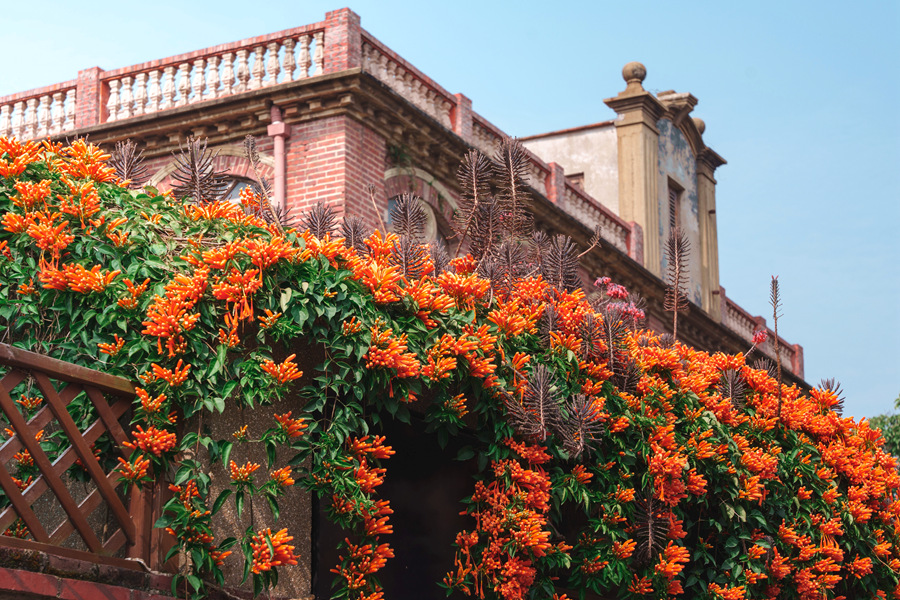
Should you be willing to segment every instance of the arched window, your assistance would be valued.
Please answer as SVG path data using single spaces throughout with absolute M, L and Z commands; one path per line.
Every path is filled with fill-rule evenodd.
M 241 190 L 245 188 L 253 187 L 254 183 L 248 179 L 240 177 L 228 177 L 228 186 L 222 196 L 222 200 L 229 200 L 233 202 L 239 202 L 240 194 Z

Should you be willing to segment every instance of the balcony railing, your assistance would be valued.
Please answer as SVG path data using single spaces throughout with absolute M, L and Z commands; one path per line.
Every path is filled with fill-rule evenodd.
M 720 296 L 722 300 L 722 306 L 723 324 L 747 341 L 749 349 L 755 331 L 763 330 L 767 331 L 767 340 L 759 346 L 758 350 L 774 361 L 776 357 L 774 340 L 775 332 L 767 326 L 765 318 L 752 316 L 741 307 L 725 295 L 725 289 L 720 287 Z M 804 378 L 802 347 L 788 342 L 779 336 L 779 350 L 782 366 L 800 378 Z
M 125 456 L 124 443 L 129 440 L 126 428 L 135 387 L 127 380 L 0 343 L 0 404 L 5 430 L 0 451 L 0 546 L 37 550 L 50 554 L 133 569 L 159 567 L 161 554 L 159 534 L 152 529 L 161 500 L 155 485 L 123 492 L 116 466 L 116 456 Z

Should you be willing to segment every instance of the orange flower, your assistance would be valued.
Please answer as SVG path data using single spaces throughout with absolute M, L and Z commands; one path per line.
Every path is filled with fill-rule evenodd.
M 291 419 L 292 410 L 290 412 L 280 415 L 275 413 L 274 417 L 279 424 L 282 431 L 286 434 L 288 438 L 295 438 L 301 436 L 303 432 L 308 426 L 302 418 Z
M 191 364 L 183 364 L 183 360 L 179 359 L 177 364 L 173 370 L 165 369 L 154 363 L 151 366 L 154 376 L 158 379 L 164 380 L 168 385 L 174 388 L 181 385 L 185 382 L 191 368 Z
M 265 316 L 257 317 L 261 323 L 262 329 L 268 329 L 272 327 L 282 315 L 280 312 L 276 313 L 272 313 L 272 311 L 268 309 L 265 309 Z
M 154 399 L 150 397 L 149 393 L 144 388 L 136 387 L 135 392 L 139 399 L 141 404 L 141 407 L 145 414 L 152 415 L 160 412 L 162 406 L 167 398 L 165 394 L 161 394 Z
M 286 544 L 294 538 L 287 534 L 287 529 L 283 529 L 273 534 L 269 528 L 264 531 L 260 531 L 251 539 L 252 556 L 251 571 L 256 574 L 271 570 L 274 567 L 285 565 L 297 565 L 297 557 L 294 553 L 294 546 Z
M 623 542 L 613 542 L 613 553 L 618 559 L 625 560 L 630 558 L 636 547 L 636 541 L 630 539 Z
M 116 334 L 114 334 L 115 343 L 99 343 L 98 346 L 101 352 L 107 354 L 111 356 L 115 356 L 124 346 L 125 340 L 121 338 Z
M 120 307 L 128 309 L 133 309 L 137 307 L 138 303 L 138 299 L 146 290 L 149 284 L 150 280 L 148 277 L 142 284 L 135 286 L 130 279 L 126 278 L 122 280 L 125 284 L 129 295 L 121 298 L 116 302 Z
M 572 474 L 575 479 L 580 485 L 584 485 L 588 483 L 591 479 L 593 477 L 593 473 L 588 472 L 583 465 L 576 465 L 572 470 Z
M 123 458 L 119 457 L 119 470 L 122 475 L 122 479 L 131 482 L 135 482 L 144 480 L 148 478 L 148 469 L 150 465 L 150 461 L 140 454 L 131 462 L 127 461 Z
M 139 424 L 136 430 L 131 433 L 137 442 L 125 442 L 124 445 L 130 448 L 140 448 L 143 452 L 148 452 L 158 457 L 164 453 L 173 449 L 177 443 L 177 436 L 173 433 L 163 430 L 158 429 L 154 426 L 150 426 L 145 432 Z
M 247 483 L 252 482 L 252 473 L 260 468 L 260 464 L 248 462 L 241 466 L 238 466 L 232 459 L 230 462 L 230 476 L 232 481 L 236 483 Z
M 28 397 L 22 394 L 22 397 L 18 400 L 16 402 L 28 411 L 34 411 L 39 407 L 42 402 L 42 398 L 38 397 Z
M 291 476 L 292 470 L 290 466 L 287 466 L 274 471 L 270 474 L 270 480 L 275 482 L 278 487 L 288 487 L 294 485 L 295 481 Z
M 303 372 L 299 371 L 296 364 L 292 362 L 296 355 L 292 353 L 283 363 L 277 364 L 270 360 L 266 360 L 261 366 L 262 370 L 267 373 L 279 383 L 283 385 L 291 381 L 302 377 Z

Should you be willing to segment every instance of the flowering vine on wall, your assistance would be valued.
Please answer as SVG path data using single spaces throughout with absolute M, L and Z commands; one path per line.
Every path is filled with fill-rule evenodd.
M 373 600 L 384 597 L 377 573 L 391 559 L 392 507 L 377 492 L 390 473 L 391 445 L 377 430 L 382 418 L 408 419 L 410 403 L 422 403 L 437 438 L 474 428 L 485 442 L 469 454 L 482 472 L 463 505 L 471 524 L 455 538 L 456 558 L 439 585 L 476 598 L 563 598 L 563 588 L 626 598 L 900 598 L 900 476 L 876 429 L 835 412 L 835 391 L 781 386 L 768 372 L 747 366 L 744 355 L 707 354 L 641 329 L 642 313 L 626 290 L 605 278 L 591 298 L 572 280 L 573 245 L 564 239 L 538 240 L 539 258 L 525 260 L 511 239 L 496 245 L 475 226 L 464 225 L 475 254 L 452 258 L 420 243 L 414 201 L 403 200 L 397 233 L 365 232 L 349 218 L 339 230 L 329 214 L 314 213 L 297 229 L 284 229 L 260 217 L 261 197 L 246 189 L 243 203 L 178 201 L 172 195 L 128 190 L 99 149 L 79 139 L 68 146 L 0 138 L 0 321 L 6 342 L 139 381 L 130 446 L 122 450 L 99 440 L 94 451 L 119 463 L 121 477 L 136 486 L 166 476 L 173 494 L 160 521 L 187 563 L 174 582 L 178 594 L 203 598 L 209 582 L 223 583 L 222 563 L 238 560 L 257 593 L 272 587 L 299 558 L 290 523 L 262 529 L 247 528 L 239 538 L 216 539 L 212 520 L 227 504 L 243 515 L 246 502 L 263 501 L 277 520 L 286 493 L 301 485 L 323 499 L 330 519 L 348 531 L 334 573 L 334 597 Z M 225 439 L 213 439 L 203 427 L 182 428 L 235 407 L 253 408 L 281 398 L 299 399 L 295 409 L 278 413 L 263 431 L 244 426 Z M 216 463 L 227 469 L 231 485 L 213 497 L 208 470 Z M 37 473 L 26 455 L 17 455 L 17 482 L 24 488 Z M 90 403 L 73 402 L 69 408 L 77 423 L 89 423 Z M 23 393 L 17 400 L 28 417 L 42 399 Z M 577 532 L 561 520 L 562 508 L 582 514 Z M 520 210 L 512 195 L 504 215 L 519 228 Z M 252 446 L 266 448 L 265 465 L 247 459 Z M 321 362 L 301 353 L 311 344 L 322 350 Z M 475 179 L 469 205 L 487 192 Z M 29 537 L 20 521 L 4 534 Z M 470 172 L 486 166 L 468 157 Z

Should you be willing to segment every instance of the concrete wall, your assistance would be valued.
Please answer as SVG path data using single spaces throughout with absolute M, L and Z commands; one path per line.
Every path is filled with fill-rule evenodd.
M 670 226 L 668 193 L 671 179 L 682 191 L 679 199 L 678 214 L 678 225 L 685 233 L 691 245 L 691 252 L 688 263 L 689 270 L 688 297 L 694 303 L 702 306 L 701 267 L 700 253 L 701 247 L 696 166 L 696 158 L 687 139 L 670 119 L 660 119 L 657 123 L 659 134 L 658 169 L 659 183 L 659 230 L 661 253 L 661 271 L 664 276 L 668 267 L 665 252 L 665 241 L 668 237 Z
M 568 132 L 561 132 L 548 136 L 522 140 L 524 145 L 546 162 L 555 162 L 563 166 L 566 176 L 578 173 L 584 173 L 584 190 L 618 215 L 619 213 L 617 138 L 615 127 L 611 125 L 603 127 L 584 128 Z

